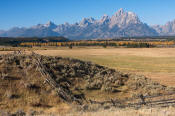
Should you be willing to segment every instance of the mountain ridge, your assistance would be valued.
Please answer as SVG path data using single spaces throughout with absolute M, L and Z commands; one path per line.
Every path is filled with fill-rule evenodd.
M 127 12 L 125 11 L 121 8 L 115 13 L 114 13 L 111 17 L 105 14 L 99 19 L 95 19 L 91 17 L 89 18 L 84 18 L 79 22 L 77 22 L 73 24 L 66 23 L 57 25 L 50 21 L 48 23 L 44 24 L 40 24 L 27 28 L 22 28 L 16 27 L 11 29 L 7 31 L 0 31 L 0 36 L 5 37 L 37 37 L 58 36 L 63 36 L 70 39 L 83 39 L 110 38 L 120 37 L 147 36 L 152 36 L 167 35 L 171 35 L 175 34 L 175 20 L 173 24 L 171 22 L 165 25 L 166 27 L 158 25 L 156 26 L 150 26 L 145 23 L 143 23 L 135 13 L 131 12 Z
M 168 21 L 166 24 L 162 25 L 155 25 L 151 27 L 154 28 L 159 34 L 160 35 L 171 36 L 175 35 L 175 19 L 171 21 Z

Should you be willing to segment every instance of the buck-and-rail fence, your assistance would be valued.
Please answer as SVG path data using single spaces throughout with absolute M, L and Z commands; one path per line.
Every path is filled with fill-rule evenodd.
M 145 96 L 141 94 L 137 97 L 122 100 L 116 99 L 112 99 L 104 101 L 100 101 L 89 99 L 88 101 L 85 97 L 81 97 L 84 99 L 82 100 L 81 100 L 73 95 L 70 90 L 65 89 L 58 84 L 53 80 L 52 76 L 46 68 L 42 62 L 41 59 L 40 55 L 33 52 L 32 51 L 32 55 L 35 57 L 35 62 L 37 66 L 37 70 L 41 73 L 42 77 L 44 77 L 45 81 L 52 87 L 63 100 L 68 103 L 76 102 L 80 105 L 84 104 L 83 103 L 83 100 L 87 101 L 85 102 L 91 105 L 92 104 L 97 104 L 103 106 L 106 104 L 108 104 L 113 107 L 118 107 L 122 108 L 131 107 L 137 107 L 137 108 L 145 106 L 152 107 L 158 106 L 162 107 L 175 106 L 175 91 L 170 93 L 155 95 L 147 95 Z M 11 54 L 18 55 L 25 54 L 23 53 L 25 52 L 17 51 Z

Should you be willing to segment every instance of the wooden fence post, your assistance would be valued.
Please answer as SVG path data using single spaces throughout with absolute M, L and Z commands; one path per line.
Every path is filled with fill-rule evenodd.
M 146 105 L 145 98 L 141 93 L 140 97 L 141 101 L 141 104 Z

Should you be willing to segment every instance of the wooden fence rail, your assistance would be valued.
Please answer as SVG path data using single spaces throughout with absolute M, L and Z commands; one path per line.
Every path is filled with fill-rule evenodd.
M 56 91 L 59 96 L 60 97 L 65 101 L 68 103 L 71 103 L 75 101 L 76 102 L 80 104 L 81 104 L 81 101 L 78 99 L 74 97 L 74 96 L 68 88 L 66 88 L 66 89 L 56 83 L 54 79 L 53 81 L 53 79 L 46 67 L 41 63 L 41 59 L 40 56 L 34 53 L 32 54 L 34 55 L 36 60 L 37 70 L 41 73 L 42 77 L 44 77 L 46 82 Z
M 89 100 L 91 104 L 96 104 L 103 105 L 109 103 L 107 104 L 111 104 L 111 106 L 118 107 L 134 107 L 149 106 L 153 107 L 156 106 L 165 106 L 163 107 L 170 106 L 175 106 L 175 98 L 175 94 L 173 91 L 172 93 L 164 94 L 164 95 L 148 96 L 141 96 L 137 98 L 134 99 L 134 98 L 127 100 L 125 100 L 121 101 L 112 99 L 107 101 L 97 101 Z M 166 96 L 168 97 L 170 95 L 174 95 L 174 96 L 170 96 L 174 98 L 166 98 L 168 99 L 162 98 Z M 149 98 L 154 98 L 158 100 L 152 100 Z M 139 102 L 134 102 L 136 101 L 141 101 Z M 158 98 L 157 97 L 158 97 L 160 98 Z
M 148 107 L 161 106 L 165 107 L 168 106 L 175 106 L 175 92 L 170 92 L 172 93 L 168 93 L 159 95 L 145 96 L 141 95 L 135 98 L 126 99 L 124 100 L 112 99 L 105 101 L 98 101 L 92 100 L 90 99 L 86 101 L 89 104 L 97 104 L 102 105 L 109 104 L 114 107 L 135 107 L 150 106 Z M 75 95 L 68 89 L 70 88 L 64 88 L 55 81 L 50 73 L 50 70 L 52 70 L 52 67 L 48 67 L 42 63 L 42 56 L 33 52 L 32 53 L 33 57 L 34 55 L 35 60 L 35 64 L 37 67 L 37 69 L 41 74 L 45 81 L 46 82 L 57 92 L 58 96 L 62 98 L 65 102 L 70 103 L 76 102 L 77 103 L 81 105 L 83 104 L 83 100 L 86 100 L 86 98 L 83 99 L 75 97 Z M 14 56 L 24 54 L 20 51 L 18 51 L 14 53 Z

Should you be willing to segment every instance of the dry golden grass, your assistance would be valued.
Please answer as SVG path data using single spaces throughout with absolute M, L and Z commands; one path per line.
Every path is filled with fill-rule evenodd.
M 144 108 L 137 110 L 133 109 L 129 109 L 125 108 L 127 109 L 117 109 L 103 110 L 95 112 L 83 112 L 73 113 L 65 115 L 63 116 L 174 116 L 175 114 L 175 109 L 173 108 L 150 108 L 148 109 Z
M 25 69 L 27 70 L 27 73 L 14 65 L 15 64 L 11 64 L 9 67 L 8 72 L 8 76 L 4 78 L 6 79 L 0 78 L 0 110 L 2 110 L 10 112 L 15 112 L 20 109 L 21 109 L 27 112 L 27 111 L 32 110 L 38 111 L 53 112 L 55 109 L 61 113 L 62 112 L 66 112 L 68 108 L 69 108 L 67 104 L 63 103 L 62 102 L 61 100 L 52 89 L 49 85 L 45 84 L 43 84 L 44 80 L 41 76 L 34 68 L 29 69 Z M 5 66 L 1 63 L 0 65 L 0 69 L 3 73 L 4 70 L 7 70 L 8 69 L 3 67 Z M 33 84 L 35 86 L 32 88 L 28 87 L 29 84 Z M 13 95 L 17 96 L 18 97 L 13 97 L 11 98 L 9 97 Z M 14 67 L 15 69 L 12 68 Z
M 57 47 L 35 47 L 31 49 L 26 49 L 25 47 L 26 52 L 28 50 L 34 50 L 35 52 L 43 55 L 56 56 L 68 57 L 77 58 L 82 60 L 91 61 L 98 64 L 117 69 L 126 72 L 133 72 L 138 74 L 145 75 L 150 78 L 162 84 L 166 85 L 175 86 L 175 56 L 175 48 L 116 48 L 88 47 L 75 47 L 71 49 L 64 47 L 59 48 Z M 0 51 L 0 54 L 5 54 L 10 53 L 13 51 Z M 23 48 L 14 48 L 14 50 L 21 49 L 25 49 Z M 9 49 L 13 50 L 13 47 Z
M 175 85 L 175 48 L 105 48 L 107 49 L 101 48 L 77 48 L 73 49 L 61 48 L 56 48 L 56 50 L 52 50 L 50 47 L 48 50 L 43 50 L 44 48 L 40 50 L 35 50 L 35 52 L 43 55 L 58 56 L 77 58 L 88 61 L 91 61 L 102 65 L 121 70 L 121 71 L 138 73 L 139 74 L 143 74 L 151 78 L 156 81 L 160 82 L 167 85 Z M 66 115 L 65 113 L 70 107 L 65 104 L 61 104 L 53 96 L 48 97 L 46 93 L 43 92 L 41 97 L 53 107 L 49 108 L 36 108 L 35 110 L 39 111 L 43 111 L 47 113 L 45 116 L 50 113 L 56 114 L 56 116 L 112 116 L 116 115 L 125 116 L 129 116 L 127 115 L 136 116 L 174 116 L 175 112 L 174 108 L 165 108 L 141 109 L 137 110 L 131 109 L 117 109 L 103 110 L 95 112 L 72 112 Z M 36 93 L 29 93 L 20 90 L 21 86 L 20 87 L 19 82 L 11 83 L 11 85 L 17 86 L 19 94 L 24 93 L 22 99 L 14 101 L 12 100 L 5 102 L 1 101 L 1 103 L 6 105 L 10 110 L 16 110 L 22 105 L 27 105 L 24 108 L 25 111 L 28 111 L 31 107 L 26 104 L 25 102 L 27 98 L 26 96 L 30 96 L 34 99 L 38 100 Z M 0 54 L 10 53 L 10 51 L 0 51 Z M 0 109 L 6 109 L 3 105 Z M 38 79 L 35 79 L 36 83 L 38 82 Z M 8 103 L 13 102 L 13 105 Z M 16 107 L 16 109 L 12 108 Z M 1 93 L 4 94 L 4 92 Z
M 91 48 L 84 47 L 80 48 L 75 48 L 71 49 L 63 48 L 57 48 L 45 50 L 37 50 L 34 52 L 44 55 L 57 56 L 68 57 L 77 58 L 82 60 L 91 61 L 98 64 L 117 69 L 126 72 L 132 72 L 145 75 L 153 79 L 154 80 L 166 85 L 169 85 L 174 86 L 175 84 L 175 55 L 175 48 L 105 48 L 93 47 Z
M 49 55 L 59 55 L 67 56 L 71 55 L 72 56 L 76 56 L 93 55 L 101 56 L 106 55 L 119 55 L 121 56 L 132 55 L 146 57 L 175 57 L 175 48 L 109 48 L 93 47 L 83 47 L 79 48 L 75 48 L 71 49 L 63 48 L 49 49 L 49 54 L 47 50 L 45 51 L 41 50 L 42 52 L 42 54 Z M 39 50 L 38 52 L 40 52 Z

